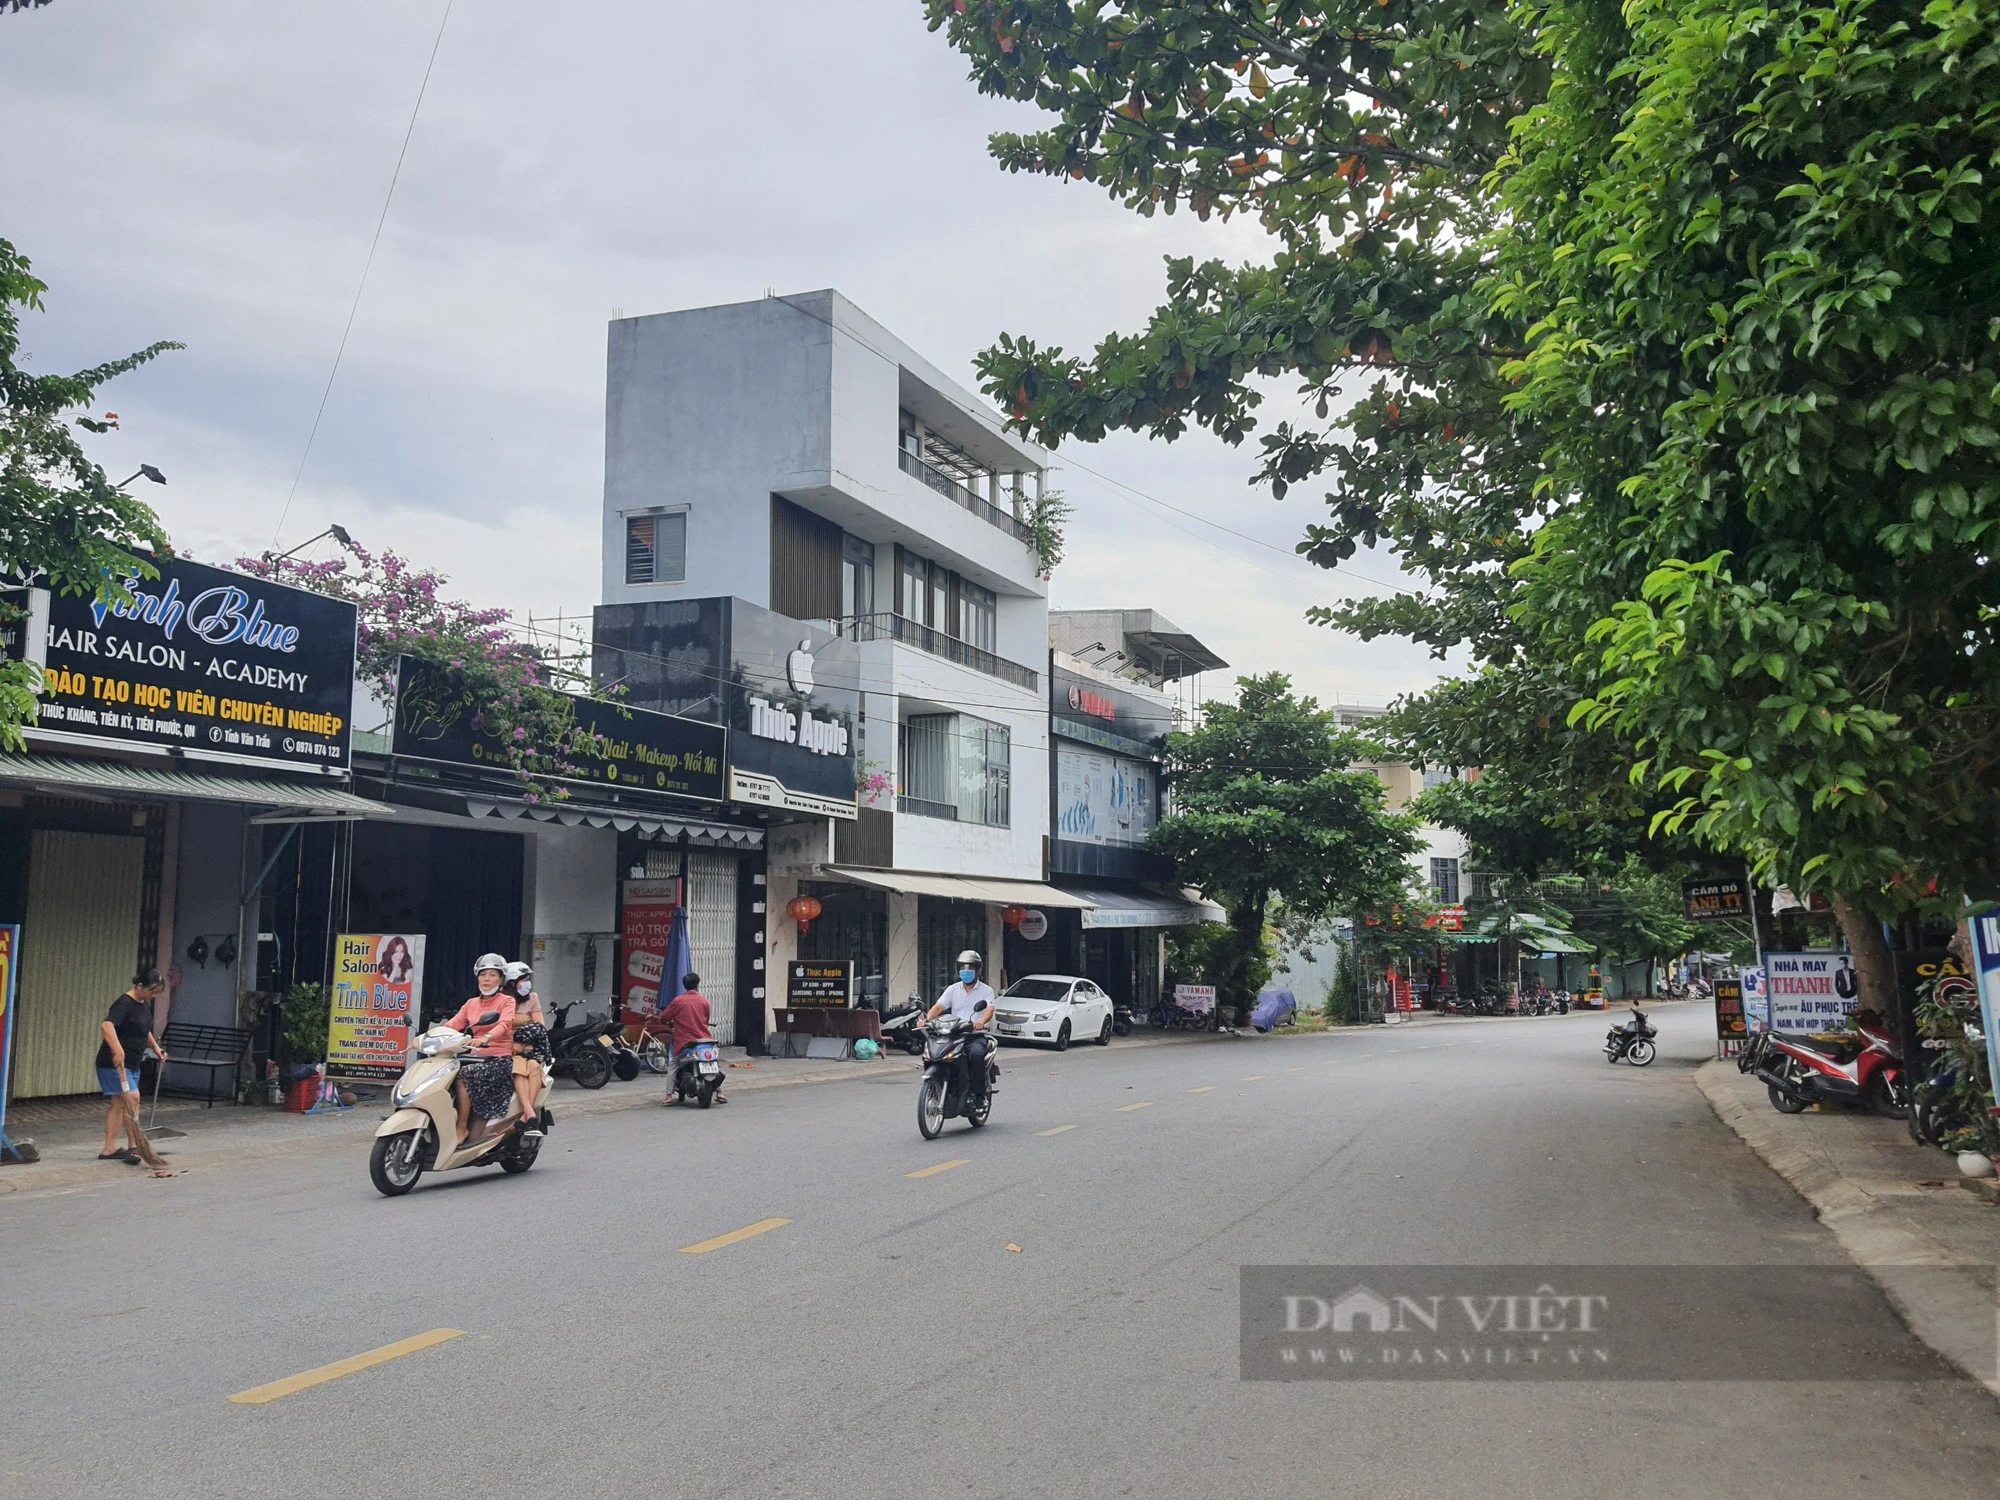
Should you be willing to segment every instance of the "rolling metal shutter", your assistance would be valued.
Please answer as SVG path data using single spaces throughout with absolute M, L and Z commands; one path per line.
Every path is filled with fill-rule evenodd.
M 139 941 L 145 841 L 139 837 L 42 829 L 32 832 L 12 1094 L 18 1098 L 96 1092 L 95 1054 L 101 1040 L 99 1025 L 113 1000 L 132 983 Z

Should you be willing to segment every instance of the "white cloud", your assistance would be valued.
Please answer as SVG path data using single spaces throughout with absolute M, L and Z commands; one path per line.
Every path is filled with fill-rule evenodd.
M 1142 319 L 1159 297 L 1164 254 L 1257 255 L 1255 230 L 1131 216 L 1090 187 L 1004 175 L 985 153 L 986 134 L 1035 117 L 973 93 L 958 57 L 925 30 L 913 0 L 770 0 L 748 46 L 738 6 L 601 0 L 553 9 L 523 0 L 460 0 L 444 40 L 344 362 L 281 539 L 293 544 L 332 521 L 452 574 L 469 597 L 541 612 L 595 600 L 605 322 L 614 306 L 636 313 L 833 285 L 969 385 L 972 356 L 1003 330 L 1078 349 Z M 51 284 L 50 308 L 24 330 L 40 369 L 85 365 L 164 336 L 190 345 L 106 390 L 124 430 L 99 444 L 106 466 L 157 463 L 172 483 L 153 493 L 177 537 L 206 558 L 270 546 L 351 301 L 442 5 L 383 0 L 309 9 L 235 0 L 104 7 L 74 1 L 0 20 L 0 122 L 20 148 L 0 156 L 6 230 Z M 1305 607 L 1361 586 L 1179 517 L 1180 530 L 1073 465 L 1061 481 L 1079 508 L 1056 602 L 1154 606 L 1210 642 L 1240 670 L 1284 669 L 1319 696 L 1380 701 L 1438 675 L 1423 652 L 1391 643 L 1366 646 L 1304 623 Z M 1175 505 L 1289 550 L 1318 505 L 1247 488 L 1252 453 L 1197 435 L 1170 446 L 1122 437 L 1073 457 Z M 1392 578 L 1381 558 L 1359 570 Z

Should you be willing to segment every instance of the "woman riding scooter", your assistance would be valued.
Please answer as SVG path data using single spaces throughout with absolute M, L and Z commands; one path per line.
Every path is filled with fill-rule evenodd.
M 458 1126 L 461 1143 L 471 1141 L 474 1115 L 490 1128 L 505 1122 L 514 1092 L 512 1084 L 514 997 L 503 989 L 506 960 L 497 953 L 487 953 L 474 961 L 479 993 L 468 1000 L 445 1024 L 473 1035 L 473 1047 L 461 1060 L 457 1084 Z M 489 1013 L 495 1014 L 495 1021 L 481 1025 L 481 1018 Z
M 533 985 L 533 968 L 523 960 L 509 963 L 503 972 L 504 986 L 515 998 L 512 1071 L 513 1085 L 524 1123 L 522 1136 L 537 1137 L 544 1135 L 535 1103 L 553 1059 L 543 1008 Z

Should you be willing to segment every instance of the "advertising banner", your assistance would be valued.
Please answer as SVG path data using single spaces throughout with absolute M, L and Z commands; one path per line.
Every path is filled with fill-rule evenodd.
M 1988 912 L 1971 920 L 1974 963 L 1989 1070 L 1988 1078 L 2000 1088 L 2000 912 Z
M 1764 963 L 1771 1029 L 1778 1032 L 1811 1033 L 1842 1029 L 1856 1002 L 1859 989 L 1849 954 L 1829 951 L 1766 954 Z
M 328 1076 L 361 1079 L 396 1079 L 404 1072 L 420 1019 L 425 941 L 424 934 L 340 934 L 337 940 L 326 1066 Z
M 726 732 L 721 726 L 571 695 L 577 722 L 589 735 L 566 768 L 541 772 L 551 779 L 594 785 L 631 787 L 721 802 L 724 795 Z M 507 771 L 498 739 L 474 726 L 479 710 L 471 691 L 450 672 L 431 663 L 403 657 L 399 664 L 391 749 L 398 756 Z
M 1156 821 L 1157 771 L 1150 763 L 1104 754 L 1062 748 L 1057 755 L 1057 837 L 1072 842 L 1092 844 L 1144 845 Z
M 632 879 L 625 882 L 622 912 L 623 964 L 619 988 L 620 1017 L 625 1026 L 644 1027 L 660 1010 L 663 981 L 677 988 L 680 976 L 664 979 L 672 939 L 679 884 L 674 878 L 658 879 Z
M 846 1007 L 851 1003 L 854 960 L 813 960 L 795 962 L 789 965 L 787 999 L 790 1006 L 813 1006 Z
M 1743 988 L 1739 980 L 1718 980 L 1714 983 L 1714 996 L 1717 1039 L 1727 1041 L 1741 1041 L 1746 1035 Z
M 1761 966 L 1741 970 L 1739 977 L 1746 1027 L 1751 1033 L 1770 1030 L 1768 997 L 1764 971 Z
M 16 1005 L 16 989 L 22 928 L 19 924 L 0 924 L 0 1134 L 4 1134 L 6 1103 L 9 1094 L 12 1046 Z
M 1690 920 L 1703 921 L 1746 918 L 1750 911 L 1748 890 L 1742 877 L 1723 877 L 1683 882 L 1682 891 L 1685 916 Z
M 14 632 L 9 654 L 35 660 L 45 674 L 33 737 L 157 752 L 175 749 L 191 757 L 333 774 L 347 772 L 357 618 L 355 605 L 315 593 L 172 557 L 160 557 L 157 579 L 128 578 L 129 605 L 34 589 L 15 591 L 28 605 L 31 628 Z
M 1174 988 L 1174 1004 L 1179 1009 L 1198 1014 L 1207 1014 L 1214 1011 L 1217 997 L 1216 987 L 1211 985 L 1177 984 Z

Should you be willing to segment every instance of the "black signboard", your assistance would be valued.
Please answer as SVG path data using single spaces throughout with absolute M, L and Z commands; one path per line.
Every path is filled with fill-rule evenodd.
M 789 965 L 787 997 L 789 1005 L 847 1007 L 850 1003 L 853 985 L 854 960 L 795 961 Z
M 589 734 L 561 771 L 536 772 L 554 780 L 640 789 L 718 802 L 724 800 L 727 732 L 720 726 L 609 702 L 572 696 L 577 721 Z M 391 745 L 392 754 L 512 773 L 499 740 L 475 727 L 479 707 L 468 688 L 454 674 L 434 664 L 404 656 L 398 667 L 397 702 Z
M 347 772 L 357 623 L 356 606 L 327 596 L 176 558 L 152 558 L 158 577 L 126 579 L 129 604 L 31 589 L 15 591 L 9 602 L 28 610 L 28 625 L 9 632 L 7 655 L 36 660 L 45 671 L 34 737 L 338 774 Z
M 1691 920 L 1743 919 L 1749 915 L 1748 896 L 1744 880 L 1740 877 L 1725 877 L 1684 882 L 1682 887 L 1685 916 Z
M 594 672 L 599 682 L 620 682 L 632 703 L 723 723 L 730 727 L 728 797 L 735 802 L 848 819 L 856 817 L 856 746 L 859 724 L 859 656 L 856 642 L 734 597 L 599 606 L 594 613 Z
M 1747 1035 L 1741 981 L 1717 979 L 1714 984 L 1715 1018 L 1718 1040 L 1742 1040 Z
M 1171 708 L 1156 701 L 1059 666 L 1051 674 L 1051 708 L 1059 735 L 1074 727 L 1084 733 L 1071 736 L 1092 739 L 1105 734 L 1146 746 L 1159 746 L 1174 727 Z

